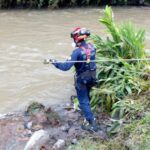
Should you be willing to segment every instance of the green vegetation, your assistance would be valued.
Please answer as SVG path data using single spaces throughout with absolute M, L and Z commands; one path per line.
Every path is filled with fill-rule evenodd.
M 112 114 L 115 115 L 119 112 L 119 118 L 123 117 L 126 110 L 125 108 L 131 103 L 124 98 L 128 95 L 138 95 L 143 92 L 150 90 L 149 74 L 150 70 L 147 69 L 149 65 L 147 61 L 133 61 L 135 60 L 130 61 L 127 59 L 141 59 L 146 58 L 144 47 L 145 31 L 142 29 L 137 30 L 132 23 L 125 23 L 119 26 L 115 22 L 113 17 L 113 13 L 110 7 L 106 7 L 103 17 L 99 21 L 106 26 L 107 30 L 111 37 L 107 37 L 106 40 L 97 35 L 93 35 L 92 39 L 97 49 L 97 59 L 100 60 L 104 59 L 109 60 L 113 60 L 111 61 L 97 62 L 97 77 L 100 83 L 92 90 L 91 94 L 92 98 L 91 103 L 93 108 L 100 107 L 102 111 L 113 112 Z
M 113 116 L 117 117 L 119 119 L 113 121 L 111 125 L 110 123 L 107 128 L 107 132 L 109 136 L 109 140 L 105 141 L 101 140 L 94 141 L 94 139 L 86 138 L 88 139 L 81 139 L 76 146 L 70 146 L 68 150 L 72 149 L 73 150 L 149 150 L 150 148 L 149 141 L 150 143 L 150 77 L 149 62 L 145 61 L 128 61 L 124 59 L 141 58 L 146 58 L 146 55 L 144 51 L 144 33 L 145 33 L 143 29 L 138 30 L 130 23 L 126 23 L 120 26 L 115 23 L 114 20 L 112 11 L 110 7 L 105 8 L 104 15 L 99 21 L 106 26 L 108 33 L 112 36 L 105 40 L 96 35 L 91 38 L 94 42 L 97 49 L 97 59 L 113 59 L 112 61 L 102 62 L 97 62 L 98 70 L 97 76 L 99 80 L 99 83 L 97 87 L 95 87 L 91 93 L 92 99 L 91 103 L 93 107 L 109 113 Z
M 76 146 L 71 146 L 67 149 L 70 150 L 149 150 L 150 148 L 149 142 L 150 140 L 150 113 L 147 113 L 143 119 L 136 121 L 127 125 L 123 128 L 117 136 L 113 138 L 108 141 L 104 141 L 98 140 L 100 141 L 95 141 L 91 139 L 88 138 L 80 141 L 79 142 Z
M 142 0 L 144 1 L 136 0 L 0 0 L 0 8 L 33 8 L 54 8 L 71 7 L 89 6 L 93 6 L 110 5 L 148 5 L 150 4 L 150 0 Z
M 150 140 L 150 91 L 147 92 L 142 94 L 138 96 L 132 96 L 128 97 L 127 101 L 129 101 L 128 104 L 125 110 L 126 110 L 126 114 L 122 120 L 122 123 L 121 121 L 116 122 L 112 125 L 113 128 L 112 133 L 108 141 L 98 140 L 92 139 L 88 137 L 85 139 L 81 139 L 76 146 L 69 146 L 68 150 L 149 150 L 150 148 L 149 142 Z M 120 122 L 121 126 L 117 126 L 115 125 L 119 125 L 119 122 Z M 115 126 L 116 128 L 114 128 L 114 124 Z
M 81 140 L 78 144 L 74 146 L 70 146 L 67 150 L 107 150 L 106 144 L 105 146 L 102 142 L 103 141 L 99 141 L 99 143 L 89 138 Z

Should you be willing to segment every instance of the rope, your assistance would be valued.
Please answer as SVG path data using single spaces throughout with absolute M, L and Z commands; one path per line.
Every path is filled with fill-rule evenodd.
M 117 59 L 112 59 L 98 60 L 92 60 L 89 62 L 101 62 L 114 61 L 119 61 L 117 60 L 121 61 L 119 60 L 133 61 L 150 61 L 150 58 L 141 59 L 137 59 L 133 58 L 135 59 L 119 59 L 121 60 Z M 84 60 L 82 61 L 56 61 L 56 63 L 71 63 L 69 62 L 77 63 L 88 62 Z M 141 74 L 150 76 L 150 74 L 148 73 L 136 71 L 132 71 L 128 70 L 129 72 L 137 73 L 141 73 Z M 123 71 L 127 71 L 127 70 L 121 69 L 117 69 L 111 68 L 114 70 L 118 71 L 122 70 Z M 51 63 L 50 61 L 49 63 Z
M 125 59 L 114 59 L 100 58 L 102 59 L 94 60 L 90 60 L 90 62 L 110 62 L 108 61 L 112 62 L 111 61 L 117 62 L 115 61 L 124 61 L 122 60 L 127 61 L 129 61 L 127 62 L 132 61 L 150 61 L 150 58 L 139 58 Z M 20 61 L 33 62 L 37 63 L 42 61 L 36 60 L 22 59 L 7 58 L 1 58 L 1 60 L 4 59 L 9 60 Z M 64 60 L 66 61 L 62 60 L 63 61 L 59 60 L 57 62 L 57 59 L 55 63 L 83 63 L 88 61 L 84 60 L 80 60 L 76 61 Z M 43 60 L 48 62 L 46 62 L 47 64 L 52 63 L 48 60 L 50 59 L 48 59 Z
M 115 61 L 113 62 L 118 61 L 124 61 L 122 60 L 127 61 L 129 61 L 127 62 L 132 61 L 150 61 L 150 58 L 140 59 L 136 58 L 138 59 L 135 58 L 131 59 L 108 59 L 104 58 L 106 59 L 96 60 L 90 60 L 90 62 L 104 62 Z M 81 63 L 88 62 L 85 60 L 71 61 L 68 60 L 64 61 L 58 60 L 60 61 L 55 60 L 57 61 L 53 63 Z M 50 62 L 46 62 L 48 63 L 52 63 L 48 60 L 46 60 Z
M 140 59 L 132 58 L 134 59 L 108 59 L 104 58 L 106 59 L 96 60 L 92 60 L 89 62 L 104 62 L 115 61 L 119 61 L 123 60 L 128 61 L 150 61 L 150 58 Z M 22 59 L 15 59 L 11 58 L 7 60 L 22 61 L 23 61 L 35 63 L 41 63 L 41 61 L 37 60 Z M 56 63 L 72 63 L 70 62 L 75 63 L 79 63 L 88 62 L 86 60 L 76 61 L 72 61 L 66 60 L 68 61 L 56 61 Z M 141 73 L 141 74 L 150 76 L 150 74 L 148 73 L 142 72 L 136 71 L 138 72 L 134 71 L 130 71 L 130 72 L 137 73 Z M 114 70 L 118 71 L 123 70 L 121 71 L 126 71 L 128 70 L 121 69 L 117 69 L 111 68 Z M 47 61 L 45 64 L 47 64 L 51 63 L 48 58 Z M 8 58 L 3 58 L 6 59 Z

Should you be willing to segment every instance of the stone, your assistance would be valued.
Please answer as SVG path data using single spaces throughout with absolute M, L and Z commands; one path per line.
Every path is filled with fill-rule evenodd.
M 24 150 L 27 150 L 40 149 L 40 147 L 46 143 L 49 139 L 49 135 L 47 131 L 43 130 L 40 130 L 33 133 L 33 134 L 25 146 Z
M 70 125 L 64 125 L 63 127 L 62 125 L 60 129 L 65 132 L 68 132 L 70 127 L 68 126 Z
M 58 139 L 60 140 L 56 140 L 58 141 L 54 144 L 53 149 L 54 150 L 62 150 L 63 149 L 65 145 L 65 141 L 62 139 Z
M 97 134 L 98 134 L 100 139 L 104 140 L 108 140 L 108 138 L 107 134 L 103 131 L 98 131 Z
M 36 124 L 32 126 L 32 131 L 37 131 L 43 129 L 43 125 L 37 124 Z
M 44 146 L 41 146 L 40 150 L 46 150 L 48 149 Z
M 77 139 L 75 138 L 73 139 L 72 139 L 71 143 L 73 144 L 77 144 Z
M 60 126 L 61 122 L 61 119 L 58 113 L 54 111 L 50 108 L 48 110 L 47 108 L 46 114 L 47 118 L 47 122 L 52 126 L 54 127 L 59 126 Z
M 72 108 L 73 110 L 73 108 L 72 104 L 68 103 L 66 103 L 64 107 L 64 109 L 68 110 L 69 112 Z
M 79 117 L 77 113 L 73 111 L 70 111 L 67 116 L 68 118 L 66 119 L 71 120 L 77 121 Z
M 73 127 L 69 129 L 68 134 L 69 137 L 72 138 L 76 137 L 77 133 L 76 128 Z
M 31 130 L 25 130 L 23 134 L 25 135 L 23 136 L 30 137 L 31 137 L 33 133 Z
M 30 129 L 31 129 L 33 124 L 31 120 L 30 122 L 28 122 L 24 124 L 25 128 Z
M 41 112 L 37 112 L 35 115 L 36 119 L 38 123 L 43 123 L 47 122 L 47 117 L 44 111 L 39 111 Z
M 36 102 L 32 102 L 28 107 L 26 113 L 29 115 L 33 115 L 37 113 L 45 110 L 45 106 L 43 104 Z
M 17 124 L 16 127 L 16 132 L 18 133 L 22 133 L 24 130 L 24 125 L 22 124 Z

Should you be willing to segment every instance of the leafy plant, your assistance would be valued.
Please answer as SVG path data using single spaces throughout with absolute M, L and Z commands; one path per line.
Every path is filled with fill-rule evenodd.
M 129 61 L 125 59 L 133 59 L 146 58 L 144 47 L 145 31 L 142 29 L 136 30 L 133 24 L 129 23 L 125 23 L 119 26 L 115 22 L 113 13 L 111 7 L 106 6 L 103 17 L 99 21 L 106 26 L 107 32 L 111 35 L 105 40 L 100 37 L 101 36 L 95 35 L 92 36 L 92 40 L 95 45 L 97 49 L 97 60 L 101 60 L 104 59 L 104 61 L 97 62 L 97 74 L 98 84 L 91 92 L 91 98 L 92 96 L 91 104 L 93 108 L 100 106 L 103 111 L 112 112 L 112 105 L 114 110 L 121 106 L 119 101 L 123 100 L 126 95 L 137 94 L 137 95 L 144 90 L 143 81 L 144 81 L 143 76 L 143 69 L 147 62 L 145 61 L 133 61 L 135 60 Z M 113 106 L 114 104 L 117 105 L 118 103 L 118 107 Z

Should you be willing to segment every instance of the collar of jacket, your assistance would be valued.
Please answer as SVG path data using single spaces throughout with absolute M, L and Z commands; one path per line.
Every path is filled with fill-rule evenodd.
M 81 42 L 79 47 L 82 46 L 84 47 L 87 43 L 84 41 Z

